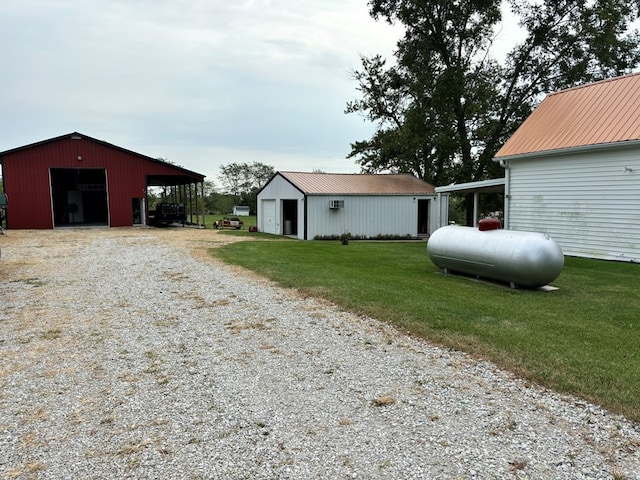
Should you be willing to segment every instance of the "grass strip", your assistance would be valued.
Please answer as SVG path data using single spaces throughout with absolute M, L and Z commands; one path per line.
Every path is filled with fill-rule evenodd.
M 254 241 L 233 243 L 211 251 L 226 262 L 245 267 L 273 280 L 282 286 L 297 289 L 303 293 L 327 299 L 348 310 L 384 321 L 443 346 L 464 351 L 488 360 L 530 381 L 562 393 L 573 394 L 601 405 L 634 421 L 640 421 L 640 293 L 638 286 L 640 265 L 578 258 L 567 258 L 563 272 L 554 283 L 558 291 L 514 290 L 498 285 L 443 273 L 428 260 L 424 242 L 352 242 L 344 246 L 337 241 L 300 241 L 260 236 Z

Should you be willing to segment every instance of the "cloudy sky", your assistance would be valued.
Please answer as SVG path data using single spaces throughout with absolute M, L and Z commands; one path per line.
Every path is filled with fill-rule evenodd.
M 76 131 L 149 156 L 164 158 L 216 181 L 222 164 L 259 161 L 280 170 L 343 172 L 358 172 L 358 166 L 347 157 L 351 142 L 370 138 L 375 127 L 356 115 L 344 115 L 345 103 L 359 97 L 351 72 L 360 67 L 360 57 L 379 53 L 390 59 L 402 29 L 372 20 L 368 13 L 367 0 L 24 0 L 0 2 L 0 151 L 10 149 Z M 505 32 L 500 36 L 508 41 L 510 36 Z
M 355 115 L 344 115 L 346 102 L 357 97 L 356 84 L 350 73 L 360 65 L 360 55 L 382 54 L 390 58 L 401 30 L 369 18 L 366 0 L 24 0 L 0 2 L 0 151 L 76 131 L 152 157 L 162 157 L 215 180 L 223 163 L 260 161 L 280 170 L 358 172 L 355 162 L 346 158 L 352 142 L 370 137 L 374 127 Z

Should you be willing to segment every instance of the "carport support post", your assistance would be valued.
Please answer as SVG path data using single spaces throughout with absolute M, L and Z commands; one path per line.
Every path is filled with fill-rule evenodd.
M 479 200 L 479 192 L 475 191 L 477 192 L 474 192 L 473 203 L 473 226 L 476 227 L 478 223 Z
M 193 224 L 193 210 L 192 187 L 192 183 L 189 183 L 189 209 L 190 219 L 190 223 Z
M 205 216 L 205 198 L 204 183 L 204 179 L 201 183 L 201 191 L 202 203 L 201 201 L 202 207 L 202 224 L 206 229 Z M 196 190 L 197 192 L 197 188 L 196 186 Z

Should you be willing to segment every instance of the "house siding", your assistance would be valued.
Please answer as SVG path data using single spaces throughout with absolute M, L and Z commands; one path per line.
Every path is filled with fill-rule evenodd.
M 533 231 L 547 233 L 560 245 L 566 255 L 613 260 L 640 262 L 640 150 L 636 148 L 612 148 L 598 151 L 515 159 L 510 161 L 510 171 L 508 227 L 515 230 Z

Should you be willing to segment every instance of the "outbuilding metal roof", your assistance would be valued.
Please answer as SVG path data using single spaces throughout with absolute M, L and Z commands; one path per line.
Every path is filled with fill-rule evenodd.
M 495 158 L 499 159 L 513 156 L 571 148 L 640 140 L 640 74 L 631 74 L 561 91 L 548 95 L 498 152 Z
M 432 195 L 436 193 L 433 186 L 409 174 L 347 174 L 313 173 L 281 171 L 277 172 L 306 194 L 381 195 L 397 194 L 416 195 Z

